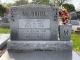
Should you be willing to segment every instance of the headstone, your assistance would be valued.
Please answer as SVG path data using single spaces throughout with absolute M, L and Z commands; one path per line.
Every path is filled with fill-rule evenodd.
M 79 20 L 76 12 L 72 12 L 70 13 L 71 17 L 70 23 L 73 25 L 79 25 Z
M 76 20 L 72 20 L 69 22 L 73 25 L 79 25 L 79 20 L 77 18 Z
M 46 40 L 50 41 L 57 40 L 58 26 L 57 17 L 56 13 L 57 15 L 57 9 L 53 7 L 48 6 L 32 5 L 34 6 L 29 5 L 31 6 L 27 6 L 13 7 L 11 10 L 11 23 L 10 23 L 12 31 L 11 32 L 11 40 L 18 40 L 33 41 L 37 41 L 35 40 L 40 41 L 48 41 Z
M 62 29 L 63 31 L 64 29 L 63 30 L 64 26 L 59 27 L 61 26 L 58 25 L 58 8 L 55 7 L 50 5 L 33 4 L 27 4 L 27 5 L 12 7 L 11 11 L 10 12 L 10 18 L 11 34 L 11 39 L 12 40 L 8 41 L 8 49 L 10 57 L 14 59 L 15 60 L 27 60 L 25 59 L 30 60 L 54 60 L 52 59 L 57 60 L 71 60 L 72 58 L 72 51 L 70 39 L 68 38 L 68 40 L 64 39 L 64 41 L 62 37 L 60 37 L 60 34 L 66 35 L 62 32 L 61 33 L 61 27 Z M 65 28 L 69 31 L 69 30 L 66 26 Z M 70 33 L 69 35 L 67 37 L 70 37 Z M 61 39 L 63 40 L 60 40 Z

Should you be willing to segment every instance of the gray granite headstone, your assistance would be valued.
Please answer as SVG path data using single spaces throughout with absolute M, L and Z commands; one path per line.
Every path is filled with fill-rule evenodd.
M 73 25 L 79 25 L 79 20 L 77 18 L 76 20 L 72 20 L 69 22 Z
M 10 14 L 11 12 L 11 20 L 10 24 L 11 28 L 11 40 L 17 40 L 15 41 L 19 40 L 32 41 L 51 41 L 58 40 L 57 37 L 58 39 L 57 33 L 58 35 L 58 21 L 57 23 L 58 20 L 57 15 L 58 9 L 57 8 L 45 5 L 39 5 L 33 4 L 35 5 L 28 5 L 24 6 L 14 7 L 12 8 Z
M 63 24 L 63 26 L 59 26 L 58 23 L 58 8 L 55 7 L 50 5 L 33 4 L 32 4 L 27 4 L 27 5 L 12 7 L 11 11 L 10 12 L 10 20 L 11 34 L 11 38 L 9 42 L 8 40 L 8 50 L 11 58 L 13 58 L 15 60 L 27 60 L 25 59 L 30 60 L 54 60 L 52 59 L 57 60 L 72 60 L 72 51 L 70 39 L 70 33 L 67 35 L 66 32 L 67 34 L 66 28 L 68 31 L 69 32 L 71 32 L 68 26 L 68 24 L 65 28 Z M 64 33 L 63 31 L 65 30 L 65 34 Z M 63 36 L 61 35 L 65 35 L 64 36 Z M 66 36 L 67 37 L 63 37 L 65 36 Z

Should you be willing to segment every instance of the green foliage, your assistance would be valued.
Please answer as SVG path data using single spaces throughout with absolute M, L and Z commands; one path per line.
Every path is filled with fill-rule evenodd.
M 33 0 L 33 3 L 40 4 L 49 4 L 49 0 Z
M 26 0 L 19 0 L 17 1 L 16 1 L 13 5 L 17 6 L 27 4 L 29 2 Z
M 62 6 L 68 10 L 68 12 L 76 11 L 75 10 L 75 8 L 73 4 L 69 4 L 65 3 L 67 4 L 62 4 Z
M 59 7 L 63 4 L 65 0 L 50 0 L 50 2 L 51 4 Z
M 11 3 L 7 3 L 9 4 L 4 4 L 9 8 L 14 5 Z
M 6 13 L 8 9 L 2 5 L 0 3 L 0 16 L 4 16 L 4 13 Z
M 57 0 L 57 4 L 60 6 L 63 4 L 65 0 Z

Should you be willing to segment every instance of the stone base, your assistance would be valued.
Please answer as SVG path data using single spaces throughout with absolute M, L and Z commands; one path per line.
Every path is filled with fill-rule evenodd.
M 54 51 L 57 50 L 55 51 L 60 50 L 58 51 L 62 50 L 60 51 L 67 50 L 71 50 L 72 49 L 71 46 L 71 42 L 69 41 L 8 41 L 8 49 L 11 50 L 22 50 L 26 51 L 30 50 L 28 51 L 33 50 L 49 50 L 47 51 L 51 50 Z
M 8 41 L 8 50 L 10 58 L 10 59 L 15 60 L 72 60 L 72 50 L 70 41 L 25 41 L 27 42 L 23 41 Z
M 11 60 L 72 60 L 72 52 L 70 51 L 33 51 L 19 52 L 13 52 L 9 51 L 9 55 Z
M 16 60 L 18 57 L 21 57 L 22 58 L 20 55 L 20 54 L 17 53 L 18 55 L 16 55 L 16 57 L 14 55 L 13 56 L 11 52 L 5 51 L 5 53 L 3 54 L 3 56 L 0 57 L 0 60 Z M 72 51 L 72 60 L 80 60 L 80 55 L 78 55 L 75 51 Z M 15 53 L 14 53 L 15 54 Z M 14 57 L 13 57 L 14 56 Z M 24 57 L 24 56 L 23 57 Z M 11 58 L 11 59 L 10 59 Z

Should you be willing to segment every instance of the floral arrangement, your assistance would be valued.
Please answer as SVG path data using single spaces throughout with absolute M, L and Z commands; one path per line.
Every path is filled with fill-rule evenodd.
M 63 24 L 67 24 L 68 23 L 70 19 L 70 15 L 68 11 L 65 9 L 61 9 L 59 12 L 59 16 Z

